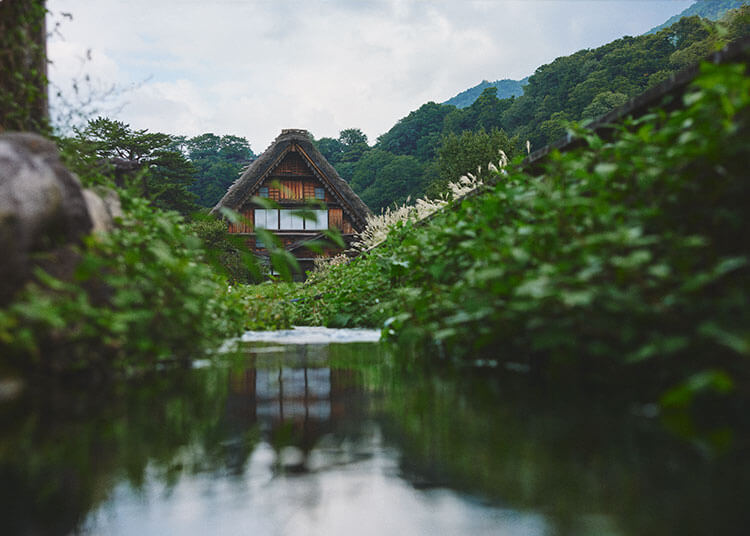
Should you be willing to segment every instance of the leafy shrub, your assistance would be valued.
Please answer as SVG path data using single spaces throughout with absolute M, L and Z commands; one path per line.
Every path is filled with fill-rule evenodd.
M 659 111 L 620 126 L 613 142 L 579 130 L 587 147 L 552 157 L 542 176 L 529 176 L 517 167 L 497 176 L 494 184 L 484 195 L 467 198 L 454 210 L 445 210 L 426 226 L 402 225 L 392 232 L 384 246 L 344 267 L 333 268 L 328 279 L 305 292 L 322 298 L 301 303 L 299 318 L 331 325 L 383 323 L 386 333 L 399 340 L 420 340 L 437 345 L 444 357 L 482 359 L 489 363 L 522 362 L 543 370 L 582 370 L 605 377 L 629 371 L 639 381 L 665 386 L 691 376 L 686 384 L 722 391 L 733 387 L 729 376 L 747 381 L 747 359 L 750 354 L 750 310 L 747 290 L 750 286 L 750 252 L 746 235 L 748 210 L 747 149 L 750 114 L 750 81 L 742 64 L 721 66 L 704 65 L 700 76 L 684 99 L 686 108 L 669 114 Z
M 231 284 L 259 283 L 266 277 L 262 267 L 243 243 L 243 237 L 232 237 L 228 232 L 226 222 L 208 215 L 194 214 L 194 220 L 189 226 L 190 231 L 201 239 L 206 250 L 206 259 L 217 272 L 226 277 Z
M 17 367 L 55 370 L 98 369 L 105 373 L 124 372 L 153 367 L 160 362 L 190 357 L 216 345 L 225 337 L 238 333 L 244 324 L 242 295 L 226 291 L 226 285 L 203 260 L 204 252 L 200 239 L 186 232 L 182 218 L 176 212 L 163 212 L 150 207 L 147 200 L 121 193 L 124 216 L 115 230 L 109 233 L 89 236 L 78 250 L 73 281 L 67 282 L 56 278 L 41 270 L 37 270 L 37 280 L 26 287 L 6 310 L 0 312 L 0 342 L 3 356 Z
M 286 329 L 292 327 L 294 307 L 292 300 L 297 293 L 299 285 L 294 283 L 273 281 L 268 281 L 258 285 L 249 285 L 232 288 L 231 291 L 241 296 L 242 308 L 244 312 L 244 328 L 251 330 L 263 330 Z

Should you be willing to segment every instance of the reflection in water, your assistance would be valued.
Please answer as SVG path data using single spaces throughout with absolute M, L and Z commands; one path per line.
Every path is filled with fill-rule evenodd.
M 0 512 L 5 522 L 3 534 L 257 534 L 261 535 L 500 534 L 518 535 L 611 534 L 741 534 L 747 525 L 748 460 L 739 449 L 711 462 L 690 444 L 670 436 L 656 420 L 639 417 L 598 400 L 556 397 L 549 387 L 463 375 L 461 379 L 417 368 L 403 369 L 386 349 L 374 343 L 287 345 L 278 340 L 266 343 L 251 342 L 243 354 L 223 364 L 167 374 L 99 392 L 72 387 L 29 389 L 18 399 L 0 405 Z M 741 431 L 734 444 L 748 445 Z

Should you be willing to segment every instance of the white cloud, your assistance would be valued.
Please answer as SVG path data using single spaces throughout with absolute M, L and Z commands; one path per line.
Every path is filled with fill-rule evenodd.
M 100 82 L 139 87 L 123 95 L 127 104 L 117 116 L 137 128 L 191 135 L 204 132 L 229 133 L 247 137 L 256 151 L 264 149 L 283 127 L 306 128 L 318 136 L 336 136 L 342 128 L 361 127 L 372 141 L 401 118 L 428 100 L 442 101 L 484 79 L 521 78 L 556 57 L 584 48 L 597 46 L 626 34 L 640 34 L 691 4 L 691 0 L 663 1 L 659 0 L 601 1 L 579 0 L 420 1 L 414 0 L 327 1 L 205 0 L 47 0 L 53 14 L 68 10 L 75 18 L 60 27 L 64 41 L 57 36 L 50 40 L 49 54 L 54 63 L 50 77 L 60 84 L 81 72 L 76 59 L 92 49 L 92 59 L 84 69 Z

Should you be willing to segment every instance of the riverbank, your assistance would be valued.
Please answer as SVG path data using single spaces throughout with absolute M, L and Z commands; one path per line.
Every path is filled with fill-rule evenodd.
M 517 363 L 541 374 L 551 371 L 628 386 L 643 385 L 665 405 L 686 406 L 697 396 L 735 393 L 745 400 L 749 392 L 750 323 L 750 252 L 746 238 L 749 191 L 746 169 L 747 143 L 750 138 L 750 81 L 744 63 L 722 65 L 706 65 L 685 96 L 683 107 L 667 113 L 658 111 L 617 127 L 611 141 L 582 130 L 576 131 L 586 146 L 561 154 L 552 152 L 542 174 L 531 176 L 515 165 L 499 172 L 480 195 L 465 198 L 455 209 L 442 211 L 425 225 L 399 224 L 383 245 L 345 265 L 333 266 L 306 285 L 278 290 L 293 324 L 380 327 L 391 341 L 432 346 L 431 359 L 461 362 Z

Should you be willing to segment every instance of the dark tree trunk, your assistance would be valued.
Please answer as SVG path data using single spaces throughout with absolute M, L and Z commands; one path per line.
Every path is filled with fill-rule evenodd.
M 30 131 L 45 134 L 49 132 L 49 123 L 47 89 L 47 68 L 46 45 L 45 0 L 0 0 L 0 132 L 5 130 Z

